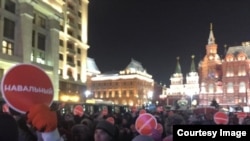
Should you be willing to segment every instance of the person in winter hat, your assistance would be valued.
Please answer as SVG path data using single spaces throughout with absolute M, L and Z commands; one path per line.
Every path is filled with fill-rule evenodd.
M 133 141 L 154 141 L 154 139 L 152 137 L 144 135 L 140 135 L 136 136 L 136 137 L 131 140 Z
M 18 126 L 15 119 L 9 114 L 5 113 L 0 113 L 0 141 L 18 141 Z
M 31 125 L 37 132 L 38 137 L 38 141 L 63 141 L 63 138 L 61 138 L 57 128 L 57 116 L 55 112 L 50 110 L 49 106 L 44 104 L 38 104 L 36 105 L 31 107 L 28 111 L 26 115 L 27 115 L 27 123 Z
M 94 140 L 91 138 L 93 138 L 90 129 L 87 125 L 81 124 L 77 124 L 73 126 L 71 130 L 71 134 L 72 140 L 70 141 L 90 141 Z
M 115 135 L 116 129 L 114 125 L 108 121 L 104 120 L 102 120 L 98 122 L 95 128 L 94 139 L 94 141 L 114 141 L 115 137 Z

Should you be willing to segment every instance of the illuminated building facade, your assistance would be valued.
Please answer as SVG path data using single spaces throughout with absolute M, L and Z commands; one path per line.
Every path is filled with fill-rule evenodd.
M 149 104 L 152 99 L 153 95 L 154 87 L 154 80 L 153 80 L 151 75 L 146 72 L 146 71 L 141 64 L 141 63 L 133 59 L 131 59 L 131 61 L 125 69 L 118 72 L 105 73 L 98 75 L 94 76 L 91 78 L 91 82 L 87 87 L 87 88 L 92 94 L 91 93 L 92 98 L 98 99 L 102 99 L 106 101 L 113 101 L 115 105 L 116 104 L 123 105 L 127 105 L 131 106 L 134 105 L 139 107 L 143 105 Z
M 179 58 L 177 58 L 177 65 L 175 73 L 170 78 L 171 83 L 166 95 L 161 95 L 161 97 L 166 99 L 168 105 L 173 105 L 178 100 L 184 97 L 190 96 L 192 100 L 197 97 L 198 105 L 210 105 L 212 100 L 215 99 L 220 105 L 224 107 L 233 106 L 249 106 L 250 102 L 250 96 L 249 92 L 250 88 L 250 79 L 249 75 L 250 71 L 250 42 L 243 42 L 242 45 L 236 46 L 232 46 L 225 50 L 224 58 L 221 58 L 217 51 L 218 47 L 215 40 L 211 24 L 208 42 L 206 46 L 206 53 L 202 60 L 198 63 L 198 71 L 195 71 L 194 62 L 191 63 L 191 70 L 186 76 L 185 83 L 183 79 L 183 76 L 179 62 Z
M 87 51 L 89 47 L 87 43 L 87 38 L 88 6 L 88 0 L 77 0 L 73 1 L 71 0 L 57 0 L 57 2 L 60 1 L 60 5 L 62 12 L 63 16 L 63 20 L 60 21 L 60 26 L 59 49 L 59 73 L 60 89 L 59 93 L 60 97 L 60 101 L 71 102 L 79 102 L 84 100 L 83 94 L 86 90 L 87 72 Z
M 215 39 L 213 35 L 212 28 L 211 29 L 209 39 L 206 48 L 206 54 L 205 56 L 199 65 L 200 81 L 200 89 L 201 87 L 200 96 L 200 105 L 209 105 L 214 98 L 220 105 L 225 106 L 232 106 L 236 105 L 243 106 L 249 106 L 249 86 L 250 78 L 249 80 L 250 66 L 250 42 L 244 42 L 239 46 L 232 46 L 227 49 L 224 59 L 220 59 L 219 55 L 217 53 L 217 44 L 215 43 Z
M 168 105 L 175 105 L 176 102 L 181 99 L 184 98 L 191 102 L 195 99 L 192 99 L 199 94 L 199 78 L 198 73 L 196 70 L 194 59 L 195 56 L 193 55 L 190 57 L 192 58 L 191 63 L 190 70 L 186 75 L 186 77 L 184 77 L 182 72 L 179 60 L 181 58 L 177 57 L 177 63 L 175 73 L 171 76 L 170 81 L 170 86 L 165 93 L 166 93 L 165 95 L 161 95 L 161 99 L 162 98 L 166 99 L 167 102 L 165 103 Z
M 217 44 L 215 43 L 215 39 L 212 28 L 211 24 L 210 32 L 208 40 L 208 44 L 206 46 L 206 54 L 203 59 L 199 64 L 200 87 L 200 94 L 199 101 L 200 105 L 209 105 L 211 101 L 215 98 L 221 105 L 222 103 L 221 99 L 222 99 L 224 95 L 224 93 L 222 87 L 222 76 L 223 72 L 222 67 L 222 60 L 217 52 Z
M 36 0 L 32 1 L 28 0 L 15 0 L 17 1 L 9 0 L 1 0 L 0 3 L 1 14 L 0 21 L 0 26 L 1 30 L 0 39 L 2 45 L 0 51 L 0 77 L 1 79 L 8 69 L 14 65 L 20 63 L 31 63 L 37 65 L 43 69 L 44 69 L 51 79 L 54 87 L 54 100 L 78 101 L 80 98 L 79 94 L 83 92 L 86 84 L 87 50 L 89 47 L 87 44 L 87 14 L 88 0 L 78 0 L 74 1 L 68 0 Z M 64 96 L 61 100 L 59 95 Z

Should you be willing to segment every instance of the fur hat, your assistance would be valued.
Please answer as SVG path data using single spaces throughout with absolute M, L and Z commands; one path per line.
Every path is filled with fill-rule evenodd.
M 6 113 L 0 113 L 0 140 L 3 141 L 18 141 L 18 126 L 16 120 L 10 115 Z
M 154 141 L 154 139 L 152 137 L 144 135 L 137 135 L 136 137 L 131 140 L 134 141 Z
M 115 135 L 115 131 L 116 129 L 114 125 L 109 122 L 105 120 L 102 120 L 98 122 L 95 129 L 101 129 L 108 133 L 110 136 L 114 137 Z

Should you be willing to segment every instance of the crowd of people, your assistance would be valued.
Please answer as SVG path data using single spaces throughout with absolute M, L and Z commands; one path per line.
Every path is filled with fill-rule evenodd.
M 102 111 L 92 114 L 85 113 L 81 116 L 71 113 L 61 114 L 59 109 L 55 110 L 43 104 L 38 104 L 29 109 L 26 114 L 21 114 L 10 108 L 9 112 L 0 112 L 0 140 L 3 141 L 173 141 L 173 126 L 182 124 L 197 125 L 212 125 L 216 124 L 213 118 L 214 113 L 199 114 L 189 113 L 185 111 L 158 110 L 152 111 L 147 111 L 144 109 L 122 113 L 103 113 Z M 150 134 L 145 135 L 140 133 L 136 127 L 136 121 L 141 114 L 148 113 L 155 118 L 160 128 L 153 128 Z M 246 118 L 240 123 L 237 117 L 234 113 L 229 113 L 229 120 L 228 124 L 250 124 L 249 118 Z

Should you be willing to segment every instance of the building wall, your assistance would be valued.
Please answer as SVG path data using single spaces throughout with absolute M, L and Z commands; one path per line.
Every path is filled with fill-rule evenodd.
M 154 90 L 153 81 L 148 82 L 148 81 L 137 79 L 139 78 L 126 78 L 126 76 L 117 76 L 115 80 L 113 75 L 112 77 L 105 76 L 106 78 L 101 80 L 96 77 L 93 77 L 92 80 L 91 86 L 88 87 L 88 91 L 89 89 L 92 93 L 91 98 L 102 99 L 115 102 L 114 103 L 114 104 L 125 105 L 133 106 L 131 105 L 141 106 L 148 103 L 148 102 L 152 100 L 148 96 L 149 92 L 153 92 Z
M 49 1 L 43 0 L 34 1 L 26 0 L 19 1 L 3 0 L 0 3 L 1 14 L 0 21 L 0 26 L 1 30 L 0 39 L 2 46 L 0 52 L 0 79 L 8 69 L 16 64 L 23 63 L 31 63 L 41 67 L 49 76 L 53 82 L 54 90 L 54 100 L 57 101 L 61 100 L 70 101 L 80 101 L 83 93 L 86 89 L 87 71 L 87 51 L 89 47 L 87 42 L 88 0 L 81 0 L 77 1 L 65 0 L 66 1 L 58 0 Z M 67 95 L 63 100 L 59 97 Z
M 54 100 L 58 100 L 58 61 L 58 57 L 54 57 L 53 53 L 54 54 L 58 54 L 58 42 L 57 42 L 59 35 L 59 22 L 58 17 L 53 15 L 61 15 L 55 9 L 49 8 L 49 5 L 40 1 L 36 2 L 36 3 L 24 1 L 16 1 L 2 0 L 0 6 L 1 11 L 0 26 L 1 30 L 0 39 L 1 43 L 0 56 L 0 67 L 1 71 L 0 78 L 7 72 L 9 68 L 17 64 L 22 63 L 31 63 L 36 65 L 42 68 L 47 73 L 51 80 L 53 84 L 54 88 Z

